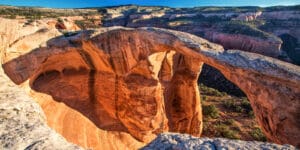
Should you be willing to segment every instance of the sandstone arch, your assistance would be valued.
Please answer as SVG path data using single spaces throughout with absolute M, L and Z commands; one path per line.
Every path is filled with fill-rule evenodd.
M 234 50 L 224 51 L 222 47 L 211 43 L 198 37 L 185 33 L 155 28 L 130 29 L 126 28 L 108 28 L 92 32 L 84 31 L 77 35 L 70 37 L 62 37 L 51 39 L 45 38 L 47 42 L 46 46 L 32 50 L 34 45 L 42 42 L 38 41 L 34 44 L 29 45 L 25 42 L 36 36 L 50 35 L 43 33 L 32 34 L 27 38 L 23 38 L 7 49 L 3 67 L 8 76 L 18 85 L 29 79 L 29 86 L 35 90 L 52 96 L 54 100 L 45 96 L 32 92 L 46 113 L 50 125 L 69 140 L 85 147 L 93 147 L 100 148 L 103 141 L 113 138 L 121 141 L 130 148 L 137 147 L 142 144 L 129 138 L 129 134 L 140 141 L 147 142 L 154 138 L 156 134 L 165 131 L 173 131 L 201 135 L 202 118 L 199 94 L 197 86 L 197 79 L 203 62 L 208 64 L 220 70 L 228 79 L 236 84 L 244 91 L 251 102 L 256 117 L 267 137 L 275 143 L 288 143 L 299 146 L 300 126 L 299 102 L 300 94 L 300 71 L 299 67 L 260 55 Z M 13 51 L 21 47 L 25 49 L 22 56 L 13 58 Z M 96 134 L 92 132 L 98 128 L 102 129 Z M 50 33 L 55 31 L 48 30 L 40 32 Z M 84 132 L 78 127 L 85 126 Z M 70 129 L 65 128 L 68 123 Z M 58 109 L 55 113 L 52 109 Z

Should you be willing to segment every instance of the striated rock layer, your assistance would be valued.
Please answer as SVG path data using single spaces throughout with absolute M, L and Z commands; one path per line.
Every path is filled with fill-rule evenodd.
M 130 29 L 126 28 L 106 28 L 95 31 L 84 31 L 69 37 L 62 36 L 56 37 L 57 30 L 42 30 L 19 39 L 7 48 L 3 57 L 3 67 L 7 75 L 17 84 L 21 84 L 42 107 L 47 117 L 48 124 L 70 141 L 87 148 L 104 149 L 132 149 L 142 147 L 144 142 L 148 142 L 155 138 L 157 134 L 167 131 L 187 133 L 197 136 L 201 136 L 202 124 L 202 117 L 197 80 L 203 62 L 212 66 L 221 71 L 228 79 L 236 84 L 244 91 L 251 102 L 255 115 L 265 134 L 271 141 L 283 144 L 287 143 L 299 146 L 300 131 L 299 126 L 300 68 L 265 56 L 234 50 L 224 51 L 222 47 L 192 35 L 175 31 L 153 28 Z

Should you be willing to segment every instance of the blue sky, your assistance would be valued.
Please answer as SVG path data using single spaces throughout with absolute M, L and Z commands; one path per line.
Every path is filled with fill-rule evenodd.
M 300 0 L 0 0 L 0 4 L 4 5 L 23 6 L 39 6 L 43 7 L 62 8 L 76 8 L 91 7 L 112 6 L 129 4 L 146 5 L 152 5 L 150 6 L 157 5 L 161 6 L 180 7 L 184 7 L 207 6 L 259 6 L 266 7 L 264 6 L 285 5 L 300 5 Z

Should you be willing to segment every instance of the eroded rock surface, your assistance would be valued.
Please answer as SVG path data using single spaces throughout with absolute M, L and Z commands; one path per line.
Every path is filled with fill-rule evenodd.
M 1 66 L 0 71 L 0 149 L 6 150 L 10 150 L 12 149 L 16 150 L 27 149 L 29 150 L 34 149 L 41 149 L 50 150 L 54 149 L 61 150 L 79 150 L 83 148 L 70 143 L 65 140 L 62 136 L 58 134 L 52 129 L 48 127 L 45 115 L 40 107 L 26 92 L 16 85 L 6 76 Z
M 270 140 L 277 143 L 299 145 L 298 141 L 300 133 L 299 124 L 300 71 L 299 67 L 260 55 L 234 50 L 224 51 L 222 47 L 192 35 L 186 33 L 168 30 L 153 28 L 130 29 L 126 28 L 104 28 L 96 31 L 84 31 L 69 37 L 62 36 L 56 37 L 56 30 L 42 30 L 17 40 L 6 49 L 3 58 L 3 67 L 7 75 L 17 84 L 21 84 L 42 107 L 47 117 L 48 124 L 70 141 L 87 148 L 92 147 L 96 149 L 111 148 L 125 148 L 132 149 L 142 147 L 144 142 L 148 142 L 155 138 L 158 133 L 169 131 L 187 133 L 197 136 L 201 136 L 202 124 L 202 117 L 197 80 L 203 62 L 212 66 L 219 70 L 230 80 L 240 87 L 247 94 L 259 123 Z
M 209 150 L 213 150 L 218 149 L 216 150 L 227 149 L 235 149 L 256 150 L 260 150 L 265 149 L 276 150 L 280 149 L 295 150 L 296 148 L 292 146 L 288 145 L 279 145 L 270 143 L 253 141 L 227 140 L 229 139 L 219 138 L 212 139 L 208 138 L 199 138 L 191 136 L 186 134 L 166 133 L 156 136 L 158 137 L 142 149 L 145 150 L 151 150 L 155 149 L 162 150 L 168 149 L 185 150 L 197 150 L 202 149 Z

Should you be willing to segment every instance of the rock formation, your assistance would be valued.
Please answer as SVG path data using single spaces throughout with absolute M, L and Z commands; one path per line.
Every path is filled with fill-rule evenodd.
M 29 149 L 27 150 L 36 149 L 78 150 L 83 149 L 66 141 L 62 136 L 58 134 L 52 129 L 47 125 L 46 117 L 41 108 L 25 91 L 13 83 L 5 74 L 1 66 L 0 68 L 0 149 L 6 150 L 15 149 Z M 1 36 L 1 40 L 6 41 L 6 36 Z M 0 49 L 1 55 L 4 50 L 2 46 Z M 5 43 L 0 42 L 3 47 Z M 1 27 L 0 32 L 5 26 Z M 11 28 L 12 27 L 17 24 L 12 24 Z M 0 60 L 2 63 L 2 54 Z M 10 38 L 16 35 L 11 35 Z M 0 22 L 0 24 L 4 22 Z
M 296 148 L 289 145 L 280 145 L 269 143 L 260 142 L 254 141 L 250 141 L 230 140 L 222 138 L 208 139 L 210 138 L 199 138 L 184 134 L 166 133 L 156 136 L 158 137 L 146 146 L 142 148 L 143 150 L 164 149 L 170 149 L 189 150 L 193 150 L 206 149 L 211 150 L 218 149 L 216 150 L 225 149 L 234 149 L 232 150 L 239 149 L 259 150 L 266 149 L 275 149 L 273 150 L 284 149 L 292 150 L 296 149 Z
M 42 107 L 47 117 L 48 124 L 69 141 L 87 148 L 103 149 L 126 148 L 131 149 L 138 148 L 155 138 L 157 134 L 167 131 L 187 133 L 197 136 L 201 136 L 202 124 L 202 115 L 197 81 L 203 62 L 221 71 L 225 77 L 236 84 L 244 91 L 251 102 L 256 117 L 267 137 L 274 142 L 284 144 L 288 143 L 299 146 L 299 123 L 300 71 L 299 67 L 270 58 L 261 55 L 234 50 L 224 51 L 222 47 L 190 34 L 176 31 L 154 28 L 141 28 L 137 29 L 119 28 L 107 28 L 91 31 L 83 31 L 66 37 L 55 29 L 42 28 L 33 33 L 19 37 L 2 36 L 2 40 L 10 44 L 3 48 L 3 67 L 5 72 L 15 84 L 20 84 Z M 13 34 L 23 29 L 17 25 L 9 28 Z M 9 21 L 4 27 L 8 28 Z
M 280 49 L 281 47 L 282 41 L 270 38 L 271 39 L 265 39 L 257 38 L 245 35 L 237 34 L 230 34 L 219 32 L 206 32 L 204 36 L 208 40 L 221 45 L 226 49 L 238 49 L 254 53 L 262 54 L 263 55 L 277 58 L 281 53 Z

